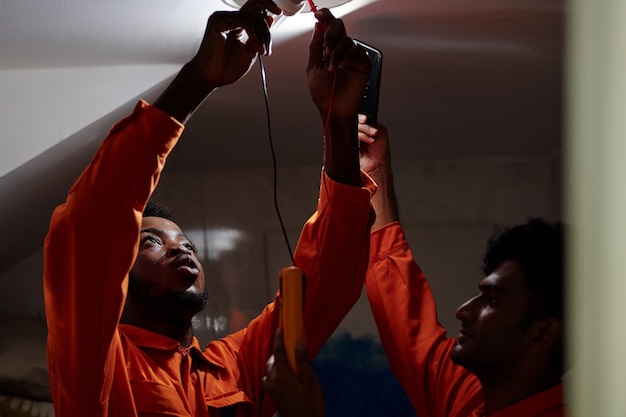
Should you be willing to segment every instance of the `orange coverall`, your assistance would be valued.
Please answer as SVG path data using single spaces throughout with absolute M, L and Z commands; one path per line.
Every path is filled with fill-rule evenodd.
M 203 351 L 196 338 L 189 352 L 183 351 L 175 340 L 132 326 L 118 324 L 126 297 L 129 272 L 137 254 L 142 211 L 156 185 L 167 156 L 183 131 L 183 125 L 141 100 L 131 115 L 115 125 L 90 164 L 71 188 L 66 201 L 54 211 L 45 243 L 44 291 L 48 330 L 47 350 L 52 397 L 57 417 L 138 416 L 270 416 L 275 412 L 269 396 L 263 400 L 261 383 L 266 362 L 273 350 L 273 336 L 278 323 L 278 303 L 270 303 L 246 329 L 209 343 Z M 305 327 L 311 357 L 317 352 L 360 296 L 367 267 L 371 218 L 370 196 L 376 186 L 363 174 L 364 188 L 335 183 L 322 173 L 318 210 L 305 224 L 295 254 L 295 262 L 307 276 Z

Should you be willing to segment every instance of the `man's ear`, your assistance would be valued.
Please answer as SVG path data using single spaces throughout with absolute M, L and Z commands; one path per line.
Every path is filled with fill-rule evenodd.
M 563 336 L 563 328 L 561 321 L 556 318 L 549 318 L 545 319 L 537 319 L 532 322 L 528 330 L 528 342 L 527 346 L 530 353 L 539 353 L 547 349 L 551 349 L 552 347 L 560 342 Z

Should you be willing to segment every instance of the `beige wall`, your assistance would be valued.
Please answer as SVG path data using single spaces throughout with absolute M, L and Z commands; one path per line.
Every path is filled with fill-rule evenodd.
M 569 240 L 569 297 L 568 302 L 570 361 L 575 365 L 573 384 L 566 385 L 566 397 L 577 416 L 622 417 L 626 415 L 626 362 L 624 352 L 626 341 L 624 326 L 626 282 L 624 270 L 624 255 L 626 247 L 626 197 L 624 182 L 626 175 L 626 76 L 626 3 L 622 0 L 608 0 L 597 2 L 573 0 L 571 6 L 568 28 L 567 94 L 566 201 L 565 217 L 574 225 Z

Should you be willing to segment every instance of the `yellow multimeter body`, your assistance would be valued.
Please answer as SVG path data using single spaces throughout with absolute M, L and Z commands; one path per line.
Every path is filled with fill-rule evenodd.
M 280 326 L 283 330 L 283 336 L 287 357 L 294 374 L 299 375 L 295 353 L 296 345 L 305 341 L 305 334 L 303 324 L 304 298 L 305 288 L 305 278 L 300 268 L 292 266 L 282 268 L 279 272 L 279 288 L 280 310 Z

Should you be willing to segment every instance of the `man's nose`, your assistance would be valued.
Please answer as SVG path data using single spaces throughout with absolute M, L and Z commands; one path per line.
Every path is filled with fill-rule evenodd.
M 480 296 L 475 296 L 468 300 L 460 306 L 458 307 L 455 315 L 457 319 L 462 321 L 467 320 L 471 320 L 475 317 L 474 308 L 475 303 Z
M 168 252 L 169 256 L 174 256 L 182 254 L 191 254 L 192 251 L 185 246 L 185 245 L 178 243 L 174 243 L 169 247 Z

